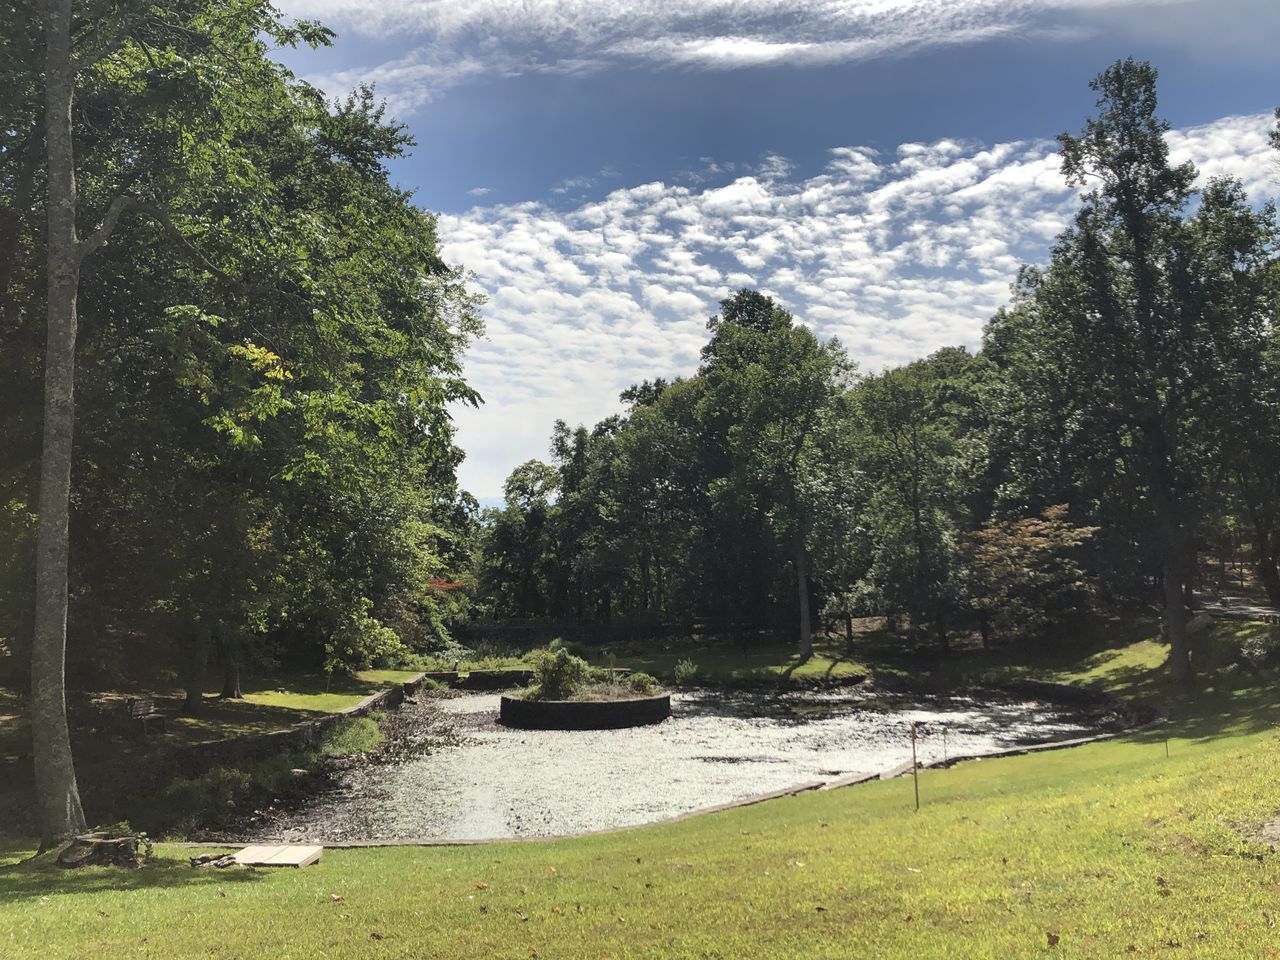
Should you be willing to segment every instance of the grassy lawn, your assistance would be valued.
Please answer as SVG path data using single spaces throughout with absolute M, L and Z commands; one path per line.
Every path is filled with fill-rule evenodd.
M 638 653 L 617 652 L 616 665 L 650 673 L 659 678 L 670 679 L 678 661 L 688 659 L 696 665 L 698 679 L 702 682 L 713 683 L 728 681 L 774 680 L 786 673 L 797 679 L 825 677 L 844 678 L 868 674 L 868 668 L 861 658 L 847 656 L 844 642 L 815 638 L 813 656 L 801 665 L 793 643 L 781 642 L 756 643 L 745 650 L 732 644 L 697 647 L 674 647 L 670 650 Z M 592 663 L 601 662 L 606 653 L 592 659 Z
M 177 848 L 163 849 L 156 864 L 137 872 L 61 871 L 43 864 L 0 866 L 0 955 L 7 957 L 153 957 L 716 958 L 874 957 L 879 958 L 1162 957 L 1269 958 L 1280 954 L 1280 859 L 1254 838 L 1258 826 L 1280 808 L 1278 713 L 1273 684 L 1218 669 L 1194 696 L 1176 697 L 1159 680 L 1160 649 L 1151 640 L 1141 639 L 1117 651 L 1096 652 L 1041 673 L 1157 694 L 1174 718 L 1167 728 L 1072 750 L 966 764 L 921 775 L 922 811 L 913 813 L 909 779 L 792 798 L 670 825 L 568 841 L 446 848 L 329 851 L 320 865 L 299 871 L 192 871 Z M 1224 662 L 1237 632 L 1259 629 L 1235 624 L 1202 641 L 1202 668 Z M 0 849 L 0 865 L 24 854 Z

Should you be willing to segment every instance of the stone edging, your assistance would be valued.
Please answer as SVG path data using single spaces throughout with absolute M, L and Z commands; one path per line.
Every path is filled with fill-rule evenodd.
M 580 730 L 614 729 L 659 723 L 671 716 L 670 693 L 650 696 L 607 701 L 541 701 L 502 696 L 500 702 L 499 722 L 507 726 L 521 729 Z

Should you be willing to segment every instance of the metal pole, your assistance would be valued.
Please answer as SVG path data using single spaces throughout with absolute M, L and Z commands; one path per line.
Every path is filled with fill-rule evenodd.
M 913 762 L 912 768 L 914 785 L 915 801 L 915 809 L 918 813 L 920 806 L 917 755 L 917 723 L 912 721 L 911 728 L 912 760 Z

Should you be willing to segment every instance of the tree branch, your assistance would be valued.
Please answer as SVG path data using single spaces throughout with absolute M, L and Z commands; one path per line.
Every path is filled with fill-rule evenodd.
M 78 244 L 78 256 L 82 262 L 98 250 L 110 237 L 118 224 L 120 218 L 126 210 L 137 205 L 137 200 L 132 194 L 121 193 L 112 200 L 98 228 Z

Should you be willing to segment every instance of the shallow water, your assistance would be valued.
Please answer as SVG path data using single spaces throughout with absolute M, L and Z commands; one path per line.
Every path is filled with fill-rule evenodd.
M 919 723 L 918 755 L 923 763 L 958 754 L 983 754 L 1014 745 L 1074 738 L 1097 730 L 1096 718 L 1039 702 L 980 702 L 966 698 L 913 699 L 826 693 L 724 695 L 699 692 L 673 695 L 673 717 L 660 725 L 608 731 L 534 731 L 509 729 L 496 724 L 499 694 L 473 694 L 426 700 L 402 707 L 396 725 L 411 738 L 428 736 L 436 745 L 428 752 L 393 763 L 357 765 L 338 772 L 335 788 L 323 791 L 297 810 L 264 812 L 248 830 L 252 839 L 328 841 L 413 839 L 466 840 L 567 835 L 640 824 L 813 781 L 887 770 L 910 760 L 910 724 Z

